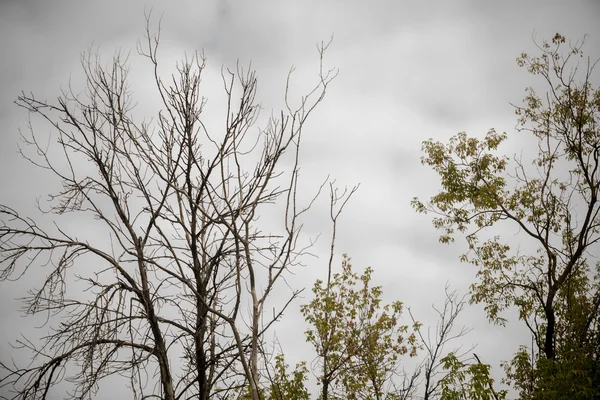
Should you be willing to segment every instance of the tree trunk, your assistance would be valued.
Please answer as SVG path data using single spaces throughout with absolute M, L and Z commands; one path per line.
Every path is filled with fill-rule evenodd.
M 547 325 L 545 334 L 545 338 L 543 351 L 547 359 L 555 359 L 554 341 L 556 320 L 555 315 L 555 311 L 553 307 L 553 301 L 556 291 L 551 289 L 547 298 L 546 303 L 544 308 L 547 321 Z

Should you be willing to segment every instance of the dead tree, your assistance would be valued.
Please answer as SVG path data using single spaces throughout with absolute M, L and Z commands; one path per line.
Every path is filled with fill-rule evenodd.
M 34 354 L 32 364 L 23 366 L 3 362 L 0 388 L 17 399 L 49 398 L 53 386 L 66 380 L 73 385 L 72 398 L 86 398 L 97 390 L 103 378 L 115 375 L 128 377 L 133 398 L 198 399 L 223 398 L 249 385 L 253 399 L 260 399 L 259 350 L 263 333 L 278 319 L 297 292 L 284 301 L 275 315 L 262 312 L 266 301 L 287 270 L 299 264 L 304 249 L 298 239 L 302 226 L 299 217 L 311 206 L 296 203 L 302 127 L 315 107 L 321 102 L 336 71 L 324 71 L 322 61 L 326 45 L 319 48 L 320 66 L 317 84 L 295 109 L 289 104 L 286 85 L 285 108 L 262 129 L 255 127 L 260 108 L 255 100 L 257 83 L 256 73 L 241 68 L 221 73 L 227 97 L 224 131 L 210 133 L 203 122 L 204 99 L 199 87 L 206 60 L 199 53 L 177 65 L 177 74 L 165 82 L 158 72 L 159 32 L 151 34 L 147 17 L 146 39 L 138 50 L 154 67 L 154 80 L 163 108 L 151 123 L 139 122 L 134 116 L 127 76 L 129 72 L 127 58 L 117 54 L 108 68 L 90 53 L 81 59 L 88 85 L 81 96 L 68 89 L 53 104 L 24 93 L 16 103 L 47 122 L 54 131 L 49 139 L 30 123 L 23 154 L 33 163 L 57 176 L 63 185 L 40 210 L 53 216 L 55 223 L 46 226 L 8 206 L 0 205 L 0 276 L 3 280 L 27 273 L 46 274 L 45 282 L 25 300 L 28 314 L 52 313 L 50 333 L 39 341 L 20 341 L 21 346 Z M 93 235 L 74 232 L 60 225 L 66 214 L 93 224 Z M 281 212 L 279 231 L 266 230 L 259 222 L 260 214 Z M 76 276 L 87 285 L 87 298 L 72 288 Z M 286 171 L 281 166 L 284 157 L 292 162 Z
M 435 332 L 433 333 L 431 328 L 427 328 L 427 334 L 421 329 L 417 329 L 417 334 L 420 344 L 425 351 L 425 355 L 424 359 L 413 373 L 410 388 L 416 387 L 415 383 L 420 380 L 423 388 L 422 400 L 428 400 L 440 397 L 440 386 L 443 376 L 448 372 L 443 369 L 443 359 L 449 352 L 446 348 L 449 342 L 464 337 L 473 330 L 463 325 L 457 332 L 455 328 L 456 319 L 463 310 L 466 304 L 465 296 L 459 297 L 456 291 L 449 292 L 449 286 L 446 285 L 445 292 L 446 298 L 442 309 L 432 306 L 438 316 L 438 320 L 436 324 Z M 472 352 L 473 348 L 463 351 L 460 345 L 453 348 L 450 352 L 454 354 L 459 360 L 463 360 Z M 418 323 L 409 308 L 410 315 L 414 325 Z

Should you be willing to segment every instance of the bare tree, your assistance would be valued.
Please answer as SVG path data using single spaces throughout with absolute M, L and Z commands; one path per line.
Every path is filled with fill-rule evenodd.
M 296 201 L 302 128 L 310 114 L 321 101 L 336 72 L 323 69 L 324 44 L 319 47 L 320 65 L 318 82 L 294 109 L 288 101 L 289 74 L 285 95 L 285 108 L 262 129 L 254 128 L 260 108 L 255 100 L 257 85 L 256 73 L 239 68 L 221 72 L 228 102 L 223 133 L 209 133 L 203 121 L 204 98 L 200 93 L 200 80 L 206 62 L 199 53 L 177 65 L 177 74 L 165 82 L 158 73 L 158 49 L 160 29 L 152 35 L 148 15 L 145 40 L 138 49 L 154 65 L 154 80 L 163 108 L 152 123 L 139 122 L 133 117 L 127 59 L 118 53 L 107 68 L 91 52 L 81 60 L 88 86 L 80 96 L 71 87 L 53 103 L 39 100 L 32 94 L 22 94 L 16 103 L 50 124 L 55 135 L 48 139 L 29 124 L 30 132 L 22 137 L 35 156 L 22 155 L 60 179 L 63 188 L 48 197 L 47 209 L 39 206 L 42 212 L 54 215 L 55 223 L 45 227 L 8 206 L 0 205 L 0 278 L 4 280 L 26 273 L 46 274 L 45 282 L 26 299 L 27 314 L 49 313 L 57 323 L 39 343 L 23 340 L 20 345 L 33 353 L 33 362 L 26 366 L 3 363 L 0 388 L 16 399 L 49 398 L 52 387 L 65 380 L 73 384 L 72 398 L 87 398 L 97 390 L 103 378 L 116 375 L 127 377 L 134 398 L 188 399 L 224 398 L 248 385 L 253 400 L 260 399 L 259 349 L 264 332 L 277 320 L 298 292 L 293 292 L 273 316 L 262 312 L 268 297 L 290 268 L 298 265 L 305 250 L 298 239 L 302 226 L 299 218 L 312 204 L 301 205 Z M 61 218 L 68 213 L 95 224 L 94 237 L 75 234 L 60 225 Z M 258 217 L 267 210 L 281 213 L 279 232 L 266 231 Z M 86 285 L 88 297 L 72 289 L 76 276 Z M 151 381 L 153 368 L 160 383 Z M 283 172 L 282 161 L 291 165 Z M 45 146 L 52 140 L 56 147 Z
M 438 321 L 433 333 L 431 328 L 427 328 L 427 333 L 424 333 L 422 329 L 417 329 L 417 335 L 421 345 L 425 351 L 425 358 L 414 373 L 410 381 L 411 383 L 410 387 L 416 387 L 415 382 L 421 379 L 424 400 L 439 398 L 440 394 L 440 385 L 442 377 L 447 373 L 443 367 L 443 359 L 449 352 L 445 349 L 449 342 L 464 336 L 471 332 L 473 328 L 469 328 L 462 326 L 457 332 L 455 329 L 456 320 L 466 304 L 465 296 L 459 297 L 456 291 L 449 292 L 448 284 L 445 289 L 446 298 L 442 309 L 437 308 L 434 304 L 432 307 L 438 315 Z M 462 351 L 460 346 L 452 348 L 451 352 L 460 360 L 463 360 L 473 349 Z M 409 308 L 409 313 L 414 324 L 419 325 L 412 313 Z M 416 378 L 422 375 L 422 378 Z

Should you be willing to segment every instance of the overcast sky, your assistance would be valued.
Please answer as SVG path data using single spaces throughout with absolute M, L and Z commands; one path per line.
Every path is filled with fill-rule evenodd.
M 521 52 L 534 50 L 532 38 L 542 41 L 558 32 L 575 40 L 588 33 L 587 54 L 600 58 L 600 1 L 306 1 L 172 1 L 168 2 L 116 1 L 93 2 L 6 0 L 0 2 L 0 201 L 27 213 L 50 184 L 17 154 L 18 128 L 26 128 L 26 113 L 12 103 L 22 90 L 46 99 L 54 99 L 69 82 L 81 76 L 80 54 L 94 44 L 108 60 L 116 49 L 131 50 L 133 87 L 139 95 L 137 112 L 150 118 L 153 105 L 146 95 L 153 88 L 146 61 L 135 53 L 136 41 L 144 35 L 144 9 L 152 8 L 155 16 L 163 14 L 161 56 L 165 72 L 186 53 L 204 49 L 208 62 L 203 95 L 218 102 L 223 95 L 217 73 L 221 67 L 252 62 L 259 79 L 259 100 L 267 110 L 280 107 L 286 75 L 292 65 L 297 69 L 292 78 L 296 95 L 305 92 L 314 81 L 319 63 L 315 44 L 335 37 L 325 59 L 326 66 L 339 68 L 339 74 L 304 132 L 302 177 L 304 188 L 314 190 L 329 173 L 340 186 L 362 184 L 340 220 L 337 250 L 351 254 L 357 269 L 374 266 L 376 283 L 383 285 L 386 300 L 403 300 L 423 322 L 433 322 L 430 304 L 442 301 L 445 282 L 464 293 L 474 280 L 475 268 L 458 262 L 457 257 L 464 248 L 463 240 L 452 246 L 440 245 L 427 217 L 413 213 L 409 201 L 414 195 L 425 199 L 436 192 L 438 181 L 433 173 L 419 163 L 421 142 L 431 137 L 444 141 L 459 130 L 482 136 L 490 128 L 513 133 L 516 120 L 510 102 L 519 103 L 525 87 L 535 82 L 514 61 Z M 530 341 L 517 320 L 504 329 L 487 325 L 480 307 L 468 307 L 462 322 L 475 327 L 467 342 L 479 344 L 478 354 L 497 369 L 499 360 L 508 359 L 520 343 Z M 6 343 L 29 324 L 15 312 L 19 304 L 13 298 L 24 293 L 26 279 L 16 284 L 0 283 L 1 356 L 5 357 L 10 350 Z M 307 354 L 297 310 L 300 300 L 277 328 L 278 337 L 292 362 Z M 309 287 L 315 279 L 325 277 L 326 258 L 311 260 L 294 282 Z M 329 233 L 326 222 L 307 223 L 307 234 Z M 314 213 L 316 219 L 325 216 L 326 201 Z M 315 253 L 324 254 L 325 242 L 318 243 Z

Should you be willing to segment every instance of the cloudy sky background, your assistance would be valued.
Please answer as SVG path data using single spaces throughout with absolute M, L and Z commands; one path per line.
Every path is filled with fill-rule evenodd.
M 534 51 L 533 37 L 540 41 L 559 32 L 573 40 L 589 34 L 585 51 L 594 58 L 600 57 L 600 1 L 512 1 L 508 2 L 462 1 L 413 2 L 397 1 L 217 1 L 129 2 L 0 1 L 0 203 L 11 205 L 26 213 L 33 209 L 35 199 L 53 188 L 52 183 L 18 155 L 19 128 L 26 128 L 26 112 L 12 103 L 21 91 L 33 91 L 37 97 L 50 100 L 72 79 L 74 86 L 81 82 L 80 54 L 94 44 L 108 61 L 116 49 L 131 50 L 132 85 L 139 115 L 152 118 L 156 105 L 148 62 L 135 53 L 136 41 L 144 36 L 144 9 L 153 9 L 155 18 L 163 14 L 160 56 L 164 75 L 171 72 L 176 61 L 196 50 L 203 50 L 208 59 L 202 93 L 209 98 L 209 119 L 216 127 L 223 120 L 218 107 L 224 96 L 219 74 L 221 66 L 234 67 L 237 60 L 256 69 L 259 81 L 258 99 L 266 110 L 281 108 L 287 72 L 294 66 L 292 97 L 307 92 L 315 82 L 318 65 L 317 43 L 335 38 L 325 58 L 326 66 L 339 68 L 339 74 L 305 130 L 302 164 L 303 187 L 311 192 L 330 174 L 340 186 L 362 184 L 340 220 L 337 250 L 351 255 L 358 270 L 370 265 L 375 268 L 374 282 L 383 286 L 386 300 L 403 300 L 423 323 L 435 323 L 430 305 L 442 302 L 446 282 L 463 294 L 474 280 L 475 269 L 456 260 L 464 247 L 462 240 L 451 246 L 440 245 L 427 217 L 415 214 L 409 204 L 413 195 L 425 199 L 437 191 L 437 177 L 419 162 L 421 142 L 431 137 L 444 141 L 459 131 L 482 135 L 490 128 L 513 133 L 516 120 L 510 102 L 520 103 L 525 86 L 537 84 L 524 70 L 518 68 L 514 59 L 523 51 Z M 516 319 L 505 329 L 489 326 L 480 307 L 472 306 L 464 312 L 462 322 L 475 328 L 465 342 L 478 344 L 477 354 L 498 369 L 498 361 L 509 358 L 521 342 L 530 342 Z M 16 297 L 22 295 L 32 278 L 27 277 L 16 284 L 0 283 L 0 356 L 12 354 L 7 342 L 32 325 L 18 315 Z M 297 307 L 305 301 L 298 301 L 276 330 L 291 363 L 309 355 Z M 307 261 L 307 267 L 293 279 L 297 287 L 311 286 L 315 279 L 325 277 L 327 240 L 320 240 L 314 251 L 323 257 Z M 306 224 L 306 234 L 328 236 L 327 201 L 321 201 Z M 519 151 L 525 142 L 515 140 L 510 151 Z

